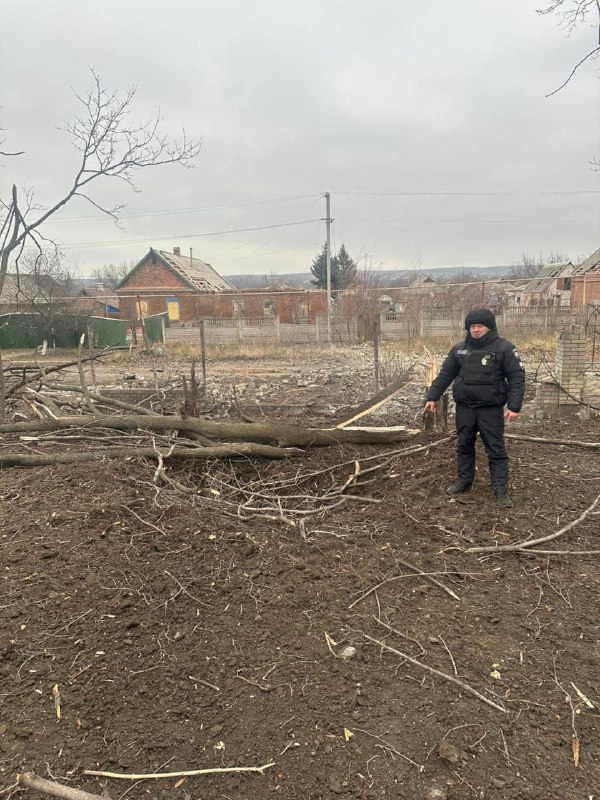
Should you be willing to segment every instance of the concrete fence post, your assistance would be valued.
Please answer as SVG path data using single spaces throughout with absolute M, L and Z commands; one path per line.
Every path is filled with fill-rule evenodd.
M 275 335 L 276 341 L 277 343 L 281 343 L 281 335 L 280 316 L 276 314 L 275 319 Z
M 237 340 L 240 344 L 243 338 L 243 334 L 242 325 L 243 321 L 241 317 L 237 317 Z
M 320 339 L 320 327 L 319 318 L 317 315 L 315 318 L 315 337 L 316 343 L 319 343 Z

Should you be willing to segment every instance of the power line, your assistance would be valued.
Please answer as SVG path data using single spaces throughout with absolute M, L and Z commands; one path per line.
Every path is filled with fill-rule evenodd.
M 600 190 L 573 190 L 561 191 L 550 190 L 546 191 L 339 191 L 331 193 L 340 196 L 392 196 L 409 197 L 448 196 L 452 197 L 457 196 L 471 196 L 475 197 L 492 196 L 497 196 L 501 197 L 508 196 L 558 196 L 581 195 L 596 195 L 600 194 Z
M 321 196 L 320 194 L 301 194 L 297 195 L 277 198 L 242 202 L 176 209 L 161 209 L 150 211 L 133 212 L 128 214 L 119 215 L 119 219 L 139 218 L 149 216 L 168 216 L 189 213 L 196 213 L 200 212 L 233 208 L 270 204 L 307 198 L 317 198 Z M 97 215 L 62 217 L 52 220 L 59 223 L 68 222 L 103 220 L 108 219 L 106 214 Z M 39 209 L 43 211 L 48 209 Z
M 231 249 L 213 256 L 213 260 L 217 262 L 223 259 L 227 261 L 227 256 L 232 253 L 256 242 L 263 238 L 264 234 L 259 234 L 258 236 L 252 237 L 244 243 L 237 245 Z M 280 228 L 272 234 L 267 236 L 262 243 L 255 247 L 253 251 L 244 257 L 245 259 L 258 252 L 282 233 Z M 290 223 L 296 220 L 297 217 L 303 214 L 313 207 L 320 197 L 312 198 L 310 202 L 295 212 L 286 222 Z M 232 259 L 235 261 L 240 259 Z
M 534 197 L 543 196 L 594 195 L 600 194 L 600 190 L 550 190 L 546 191 L 435 191 L 428 192 L 414 191 L 345 191 L 330 193 L 341 196 L 393 196 L 406 197 L 483 196 L 530 196 Z M 148 211 L 132 212 L 128 214 L 119 215 L 119 219 L 131 219 L 152 216 L 171 216 L 181 214 L 263 205 L 291 201 L 299 199 L 323 197 L 323 193 L 314 193 L 310 194 L 301 194 L 268 199 L 218 204 L 199 207 L 191 207 L 176 209 L 159 209 Z M 106 219 L 106 215 L 87 215 L 64 217 L 53 219 L 53 223 L 92 221 Z M 43 211 L 48 209 L 39 209 Z
M 158 239 L 186 239 L 222 235 L 233 233 L 256 231 L 278 228 L 297 226 L 319 222 L 320 218 L 300 221 L 261 226 L 223 230 L 210 232 L 185 234 L 154 235 L 142 238 L 88 242 L 64 243 L 62 247 L 78 248 L 98 246 L 106 246 L 139 243 L 147 242 L 149 238 Z
M 395 218 L 356 218 L 341 216 L 337 215 L 336 221 L 341 222 L 388 223 L 400 224 L 404 223 L 417 224 L 426 223 L 473 224 L 525 224 L 530 225 L 555 223 L 558 224 L 597 224 L 599 219 L 584 219 L 580 218 L 572 219 L 553 219 L 549 218 L 543 219 L 474 219 L 469 217 L 459 218 L 440 218 L 436 217 L 420 218 L 397 217 Z

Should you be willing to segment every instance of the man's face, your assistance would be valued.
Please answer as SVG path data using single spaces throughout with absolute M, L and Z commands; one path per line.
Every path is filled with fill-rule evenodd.
M 482 324 L 474 324 L 469 326 L 469 331 L 472 338 L 477 339 L 482 337 L 486 335 L 490 330 L 489 328 Z

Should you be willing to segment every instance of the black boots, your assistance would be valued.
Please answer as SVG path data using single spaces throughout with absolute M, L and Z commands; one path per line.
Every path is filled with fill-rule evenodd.
M 501 486 L 497 487 L 493 487 L 493 491 L 497 506 L 502 509 L 507 509 L 513 507 L 513 502 L 508 493 L 506 486 Z
M 472 492 L 474 490 L 473 483 L 458 479 L 457 481 L 446 489 L 446 493 L 451 496 L 455 497 L 460 494 Z
M 497 505 L 500 509 L 507 509 L 513 507 L 513 502 L 509 494 L 506 485 L 492 487 L 492 491 Z M 457 481 L 446 489 L 446 493 L 452 497 L 456 497 L 459 495 L 470 493 L 474 491 L 474 484 L 457 478 Z

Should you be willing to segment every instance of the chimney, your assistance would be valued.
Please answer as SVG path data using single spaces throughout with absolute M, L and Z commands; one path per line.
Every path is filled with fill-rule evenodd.
M 181 254 L 181 250 L 179 246 L 175 246 L 173 249 L 173 254 L 177 256 L 180 256 Z

